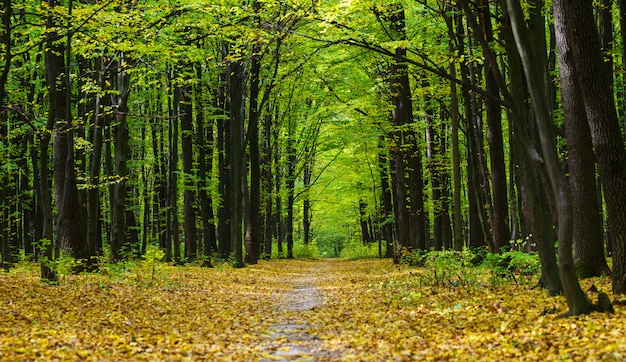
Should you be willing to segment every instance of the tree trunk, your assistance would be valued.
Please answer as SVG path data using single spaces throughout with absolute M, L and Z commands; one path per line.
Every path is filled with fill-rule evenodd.
M 287 217 L 285 221 L 285 232 L 287 247 L 287 258 L 293 258 L 294 228 L 294 201 L 296 170 L 296 162 L 297 164 L 296 151 L 294 145 L 295 122 L 290 120 L 287 144 L 287 173 L 286 177 L 287 199 L 286 212 L 287 210 Z
M 231 210 L 233 201 L 231 198 L 231 175 L 230 171 L 231 165 L 231 151 L 229 147 L 231 143 L 231 122 L 224 118 L 220 118 L 217 123 L 218 127 L 218 159 L 219 181 L 219 193 L 221 197 L 218 209 L 218 238 L 219 242 L 218 249 L 219 257 L 224 260 L 228 259 L 232 251 L 231 222 Z M 228 80 L 227 68 L 220 75 L 220 81 L 221 85 L 218 96 L 221 101 L 225 114 L 228 114 L 230 108 L 230 99 L 228 95 L 228 88 L 227 84 Z M 228 54 L 225 44 L 222 49 L 224 62 Z
M 456 81 L 450 80 L 450 109 L 451 127 L 450 131 L 452 151 L 453 197 L 452 223 L 453 235 L 453 246 L 454 250 L 459 251 L 463 249 L 463 232 L 461 202 L 461 174 L 459 140 L 459 128 L 460 124 L 459 103 Z M 463 17 L 459 16 L 454 17 L 443 15 L 448 27 L 448 34 L 449 38 L 448 45 L 448 51 L 454 52 L 455 25 L 452 23 L 456 20 L 461 22 Z M 455 62 L 450 62 L 449 67 L 449 73 L 452 79 L 456 79 L 456 66 Z
M 128 99 L 130 92 L 130 76 L 123 70 L 128 65 L 124 53 L 118 53 L 117 68 L 112 74 L 112 83 L 116 87 L 117 93 L 112 97 L 113 103 L 115 123 L 112 130 L 113 142 L 115 149 L 114 164 L 115 170 L 115 174 L 118 179 L 113 188 L 113 193 L 110 197 L 111 209 L 111 261 L 115 262 L 127 259 L 131 256 L 132 248 L 127 237 L 128 235 L 126 208 L 127 189 L 126 184 L 128 175 L 127 168 L 127 162 L 129 154 L 129 127 L 127 122 L 128 104 Z
M 212 253 L 217 251 L 216 234 L 212 199 L 209 195 L 209 182 L 212 178 L 213 160 L 213 149 L 214 141 L 212 120 L 205 120 L 204 107 L 202 73 L 202 66 L 197 65 L 197 78 L 200 82 L 199 86 L 195 89 L 196 127 L 198 155 L 197 159 L 198 175 L 198 205 L 202 226 L 203 266 L 210 267 L 211 263 Z M 215 108 L 219 109 L 218 97 L 215 97 Z
M 610 232 L 613 242 L 613 271 L 612 275 L 613 293 L 618 294 L 626 293 L 626 197 L 626 151 L 616 111 L 607 69 L 603 62 L 599 39 L 594 20 L 591 1 L 557 0 L 553 2 L 554 21 L 559 21 L 565 36 L 558 39 L 566 42 L 571 51 L 575 82 L 579 85 L 595 149 L 604 191 Z
M 248 131 L 249 150 L 250 185 L 249 190 L 249 202 L 246 217 L 246 241 L 245 239 L 246 250 L 245 261 L 249 264 L 257 264 L 260 255 L 261 233 L 261 173 L 259 139 L 259 118 L 260 114 L 259 105 L 259 86 L 261 66 L 261 46 L 256 42 L 252 48 L 250 76 Z M 258 10 L 258 2 L 254 1 L 254 7 Z
M 467 142 L 467 193 L 469 208 L 469 246 L 473 248 L 478 247 L 484 247 L 492 245 L 487 211 L 484 206 L 491 203 L 484 197 L 489 194 L 481 191 L 480 170 L 485 168 L 480 166 L 478 152 L 484 152 L 482 148 L 477 145 L 474 128 L 474 119 L 476 112 L 476 98 L 467 86 L 463 86 L 462 90 L 463 106 L 465 110 L 465 131 Z M 466 49 L 465 31 L 461 13 L 456 16 L 456 37 L 457 49 L 460 54 L 465 54 L 472 50 L 470 48 Z M 472 69 L 464 62 L 460 63 L 461 78 L 464 82 L 469 84 L 472 76 Z M 488 188 L 488 183 L 482 185 Z
M 264 243 L 264 254 L 265 259 L 269 259 L 272 251 L 273 227 L 273 201 L 274 195 L 273 191 L 272 155 L 273 145 L 271 140 L 272 134 L 271 130 L 272 126 L 272 115 L 269 111 L 264 118 L 264 147 L 262 167 L 263 174 L 265 197 Z
M 367 204 L 363 199 L 359 199 L 359 221 L 361 232 L 361 239 L 364 246 L 372 242 L 372 239 L 369 232 L 366 212 Z
M 303 170 L 303 186 L 304 190 L 303 209 L 303 241 L 306 246 L 311 242 L 311 227 L 312 215 L 311 211 L 310 202 L 309 189 L 311 185 L 311 181 L 313 165 L 313 154 L 309 150 L 305 149 L 305 154 L 310 155 L 309 159 L 305 161 L 305 164 Z
M 408 136 L 403 126 L 413 122 L 413 116 L 411 94 L 407 64 L 395 59 L 391 63 L 389 71 L 389 88 L 393 107 L 391 117 L 395 129 L 392 144 L 392 151 L 394 166 L 393 180 L 394 188 L 394 204 L 397 247 L 404 247 L 411 249 L 418 247 L 418 240 L 424 240 L 417 235 L 425 232 L 425 225 L 417 217 L 419 212 L 423 212 L 423 198 L 421 209 L 419 205 L 419 194 L 423 191 L 416 189 L 421 187 L 421 157 L 417 149 L 413 147 L 415 140 Z M 401 40 L 406 39 L 405 28 L 405 18 L 404 9 L 400 3 L 389 4 L 387 15 L 392 31 L 392 40 Z M 412 177 L 419 177 L 408 181 L 415 184 L 413 195 L 408 195 L 407 175 L 406 167 L 410 159 L 414 161 Z M 395 54 L 400 58 L 406 56 L 406 49 L 399 47 L 395 49 Z M 408 196 L 416 203 L 411 207 L 407 202 Z M 415 216 L 413 226 L 411 222 L 411 215 Z M 418 171 L 416 166 L 419 166 L 419 176 Z
M 510 234 L 508 215 L 507 184 L 506 179 L 506 172 L 502 131 L 502 124 L 500 104 L 494 100 L 489 98 L 485 98 L 485 109 L 487 125 L 487 139 L 489 146 L 489 155 L 491 169 L 492 201 L 491 224 L 491 230 L 493 234 L 493 241 L 496 252 L 509 248 Z M 485 41 L 490 42 L 494 40 L 491 22 L 491 15 L 489 3 L 485 0 L 480 0 L 480 13 L 482 29 Z M 489 60 L 485 60 L 485 83 L 486 91 L 493 95 L 499 95 L 499 89 L 494 74 L 490 68 L 499 66 L 496 64 L 492 64 Z
M 179 114 L 180 96 L 179 89 L 177 88 L 172 92 L 175 94 L 168 94 L 168 113 L 169 117 L 168 138 L 167 182 L 166 211 L 166 260 L 171 261 L 173 255 L 173 261 L 178 264 L 181 262 L 180 245 L 178 203 L 178 156 L 179 134 L 179 123 L 178 119 Z M 169 90 L 173 87 L 171 74 L 168 80 Z
M 572 66 L 571 54 L 566 39 L 558 39 L 559 47 L 558 57 L 560 76 L 560 84 L 566 136 L 567 140 L 569 180 L 572 193 L 572 204 L 575 221 L 573 227 L 574 258 L 578 273 L 582 278 L 611 274 L 604 255 L 602 221 L 596 193 L 595 166 L 595 160 L 593 146 L 582 96 L 577 84 L 574 80 L 575 71 Z M 564 37 L 561 21 L 555 22 L 556 37 Z
M 57 25 L 53 17 L 49 16 L 46 23 L 48 29 L 45 56 L 46 69 L 50 103 L 49 112 L 55 121 L 52 129 L 53 137 L 53 169 L 55 202 L 58 210 L 57 225 L 57 240 L 60 245 L 71 247 L 73 257 L 79 261 L 74 271 L 79 271 L 86 267 L 79 262 L 86 262 L 89 258 L 89 252 L 81 214 L 75 175 L 74 170 L 74 156 L 73 129 L 69 98 L 69 75 L 65 63 L 64 54 L 69 52 L 57 38 L 57 33 L 54 29 Z M 49 0 L 48 5 L 52 8 L 59 4 L 54 0 Z
M 423 97 L 424 105 L 424 110 L 426 129 L 426 150 L 429 174 L 430 174 L 430 181 L 431 197 L 433 205 L 433 246 L 435 250 L 444 250 L 442 229 L 441 204 L 441 196 L 440 170 L 439 159 L 440 155 L 438 153 L 439 136 L 437 131 L 438 127 L 434 123 L 433 114 L 430 103 L 430 97 L 426 91 Z M 429 83 L 424 81 L 422 84 L 423 88 L 430 87 Z
M 389 258 L 394 256 L 393 239 L 394 234 L 393 225 L 393 211 L 391 186 L 389 180 L 389 164 L 388 157 L 384 152 L 384 148 L 385 140 L 384 136 L 379 136 L 378 146 L 379 148 L 378 163 L 381 182 L 381 220 L 382 238 L 386 241 L 385 256 Z
M 89 165 L 89 182 L 90 186 L 87 197 L 87 236 L 91 255 L 97 255 L 102 253 L 101 215 L 100 194 L 100 180 L 103 140 L 102 130 L 104 125 L 103 118 L 107 116 L 101 112 L 108 97 L 101 98 L 101 94 L 105 89 L 105 84 L 103 64 L 103 58 L 99 57 L 95 61 L 97 72 L 95 81 L 98 86 L 99 90 L 95 95 L 93 115 L 93 123 L 89 128 L 89 139 L 92 145 L 92 150 Z
M 180 104 L 181 140 L 182 158 L 184 181 L 184 187 L 183 196 L 184 200 L 183 211 L 183 224 L 185 248 L 185 256 L 188 262 L 196 261 L 197 247 L 196 211 L 195 206 L 196 200 L 194 175 L 193 164 L 194 157 L 193 152 L 193 137 L 194 133 L 193 122 L 193 109 L 190 86 L 180 86 Z
M 231 136 L 229 148 L 231 158 L 230 169 L 230 186 L 231 220 L 231 244 L 233 249 L 235 260 L 234 267 L 243 267 L 243 232 L 242 228 L 243 218 L 243 182 L 245 182 L 244 166 L 245 158 L 244 131 L 244 102 L 243 98 L 244 94 L 244 67 L 241 61 L 230 61 L 227 67 L 229 106 L 229 118 L 231 125 Z
M 591 312 L 591 303 L 579 285 L 574 266 L 572 254 L 572 243 L 573 215 L 571 201 L 571 192 L 558 158 L 554 134 L 552 130 L 553 124 L 545 90 L 541 85 L 546 84 L 542 81 L 547 78 L 545 73 L 537 62 L 537 54 L 533 54 L 524 20 L 523 13 L 519 1 L 513 0 L 507 0 L 508 13 L 510 18 L 512 31 L 522 62 L 527 85 L 532 99 L 533 107 L 540 136 L 541 146 L 545 162 L 545 167 L 551 186 L 558 217 L 557 232 L 559 269 L 564 292 L 569 308 L 569 314 L 574 315 L 585 314 Z

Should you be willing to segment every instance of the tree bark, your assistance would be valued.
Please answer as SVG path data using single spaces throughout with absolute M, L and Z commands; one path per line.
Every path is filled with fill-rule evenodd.
M 197 142 L 198 154 L 197 158 L 198 170 L 198 205 L 202 226 L 203 266 L 211 267 L 212 252 L 217 252 L 216 233 L 212 198 L 210 197 L 208 192 L 209 182 L 212 178 L 213 160 L 213 147 L 214 143 L 213 128 L 213 121 L 205 119 L 204 107 L 202 73 L 202 66 L 197 64 L 197 78 L 200 82 L 195 91 L 196 125 Z M 215 97 L 215 109 L 219 109 L 218 97 Z
M 571 51 L 575 81 L 579 84 L 599 166 L 608 214 L 609 229 L 613 242 L 613 270 L 612 275 L 613 293 L 618 294 L 626 293 L 626 197 L 626 151 L 618 120 L 609 76 L 606 73 L 607 69 L 603 62 L 600 43 L 593 15 L 592 1 L 557 0 L 552 3 L 556 21 L 560 21 L 565 35 L 560 41 L 567 41 L 567 46 Z
M 551 186 L 558 217 L 557 229 L 559 270 L 564 292 L 569 308 L 569 314 L 574 315 L 591 313 L 591 303 L 579 285 L 574 266 L 572 254 L 572 243 L 573 215 L 571 201 L 571 192 L 558 158 L 556 150 L 555 138 L 552 130 L 553 124 L 545 90 L 541 85 L 545 84 L 542 79 L 548 79 L 537 63 L 537 56 L 533 54 L 524 20 L 523 13 L 519 1 L 513 0 L 506 0 L 507 8 L 514 37 L 522 62 L 527 85 L 532 99 L 533 107 L 540 136 L 541 146 L 545 162 L 545 167 Z
M 261 173 L 259 139 L 259 119 L 260 115 L 259 104 L 259 88 L 261 65 L 261 46 L 256 42 L 252 48 L 250 76 L 248 127 L 249 165 L 250 171 L 249 203 L 246 215 L 246 241 L 245 239 L 246 250 L 245 261 L 249 264 L 257 264 L 260 255 L 261 233 Z M 255 0 L 254 7 L 258 10 L 259 3 Z
M 378 147 L 379 147 L 378 164 L 381 182 L 381 221 L 382 237 L 386 242 L 385 257 L 393 257 L 394 253 L 393 242 L 394 244 L 393 235 L 393 211 L 391 186 L 389 180 L 389 164 L 388 157 L 384 152 L 385 139 L 384 136 L 379 136 Z
M 181 140 L 182 161 L 183 165 L 184 184 L 183 199 L 184 197 L 183 214 L 183 224 L 185 248 L 185 256 L 188 262 L 192 262 L 196 260 L 197 252 L 196 207 L 195 206 L 196 200 L 193 164 L 194 159 L 193 150 L 193 137 L 194 133 L 193 122 L 193 107 L 190 87 L 184 85 L 180 87 L 180 104 Z
M 575 220 L 573 227 L 574 258 L 578 274 L 582 277 L 588 277 L 604 275 L 611 275 L 604 254 L 602 222 L 596 191 L 595 166 L 595 158 L 591 136 L 581 92 L 574 78 L 575 71 L 572 66 L 571 52 L 567 47 L 567 40 L 561 38 L 565 36 L 562 21 L 555 21 L 557 41 L 559 45 L 558 58 L 560 77 L 560 85 L 566 137 L 567 141 L 569 178 L 572 195 L 572 204 Z
M 245 182 L 244 165 L 245 160 L 244 127 L 244 66 L 240 60 L 229 61 L 227 67 L 229 106 L 229 117 L 231 124 L 231 138 L 229 148 L 231 157 L 230 170 L 230 184 L 231 222 L 231 243 L 235 257 L 234 264 L 235 267 L 244 267 L 243 254 L 243 232 L 242 228 L 243 218 L 243 182 Z
M 485 98 L 485 109 L 487 125 L 487 139 L 489 146 L 491 186 L 492 196 L 491 229 L 493 236 L 493 241 L 496 252 L 509 248 L 510 236 L 507 193 L 506 171 L 505 162 L 502 132 L 502 112 L 499 103 L 489 98 Z M 490 42 L 494 40 L 491 22 L 491 15 L 489 3 L 484 0 L 480 0 L 480 14 L 483 33 L 486 42 Z M 486 91 L 494 95 L 499 95 L 499 90 L 494 73 L 490 68 L 499 66 L 485 59 L 485 83 Z
M 64 57 L 67 50 L 60 41 L 56 40 L 58 35 L 54 28 L 60 25 L 55 23 L 53 16 L 49 16 L 46 25 L 48 29 L 45 56 L 46 69 L 50 103 L 49 112 L 55 121 L 52 129 L 53 137 L 53 169 L 55 202 L 58 210 L 57 225 L 57 240 L 60 245 L 71 248 L 73 257 L 79 261 L 86 262 L 89 258 L 89 252 L 81 214 L 75 175 L 74 170 L 74 157 L 73 128 L 69 100 L 68 75 Z M 48 6 L 53 7 L 59 4 L 57 0 L 48 0 Z M 81 271 L 86 266 L 79 263 L 74 271 Z
M 124 69 L 128 65 L 124 53 L 118 53 L 118 57 L 116 70 L 111 74 L 112 78 L 112 83 L 116 87 L 117 93 L 112 97 L 114 110 L 115 124 L 112 128 L 113 143 L 115 148 L 114 164 L 115 174 L 118 179 L 113 188 L 113 193 L 110 197 L 111 209 L 111 261 L 115 262 L 130 258 L 131 257 L 132 247 L 129 242 L 128 237 L 126 206 L 127 189 L 126 184 L 128 175 L 127 166 L 127 162 L 129 155 L 129 128 L 127 120 L 128 106 L 128 98 L 130 94 L 130 78 Z

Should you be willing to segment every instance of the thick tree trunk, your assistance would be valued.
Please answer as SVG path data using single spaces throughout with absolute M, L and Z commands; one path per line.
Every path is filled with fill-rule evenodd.
M 575 221 L 573 227 L 574 258 L 578 274 L 582 277 L 599 276 L 603 274 L 611 275 L 604 254 L 602 220 L 599 216 L 600 210 L 596 193 L 595 162 L 593 146 L 582 96 L 574 77 L 575 71 L 572 66 L 571 53 L 567 46 L 566 39 L 559 39 L 566 35 L 561 27 L 562 23 L 558 20 L 555 24 L 559 46 L 558 57 L 560 76 L 560 84 L 566 136 L 567 140 L 569 180 L 572 193 L 572 203 Z
M 591 1 L 556 0 L 552 3 L 555 20 L 561 22 L 561 31 L 565 32 L 565 37 L 559 39 L 566 41 L 572 55 L 572 61 L 575 72 L 574 77 L 580 88 L 595 149 L 604 191 L 609 221 L 609 229 L 613 242 L 613 271 L 612 276 L 613 292 L 617 294 L 626 293 L 626 197 L 626 151 L 618 120 L 606 66 L 603 62 L 598 34 L 595 25 Z
M 46 78 L 48 83 L 50 107 L 49 114 L 54 118 L 54 124 L 52 129 L 53 137 L 53 169 L 55 201 L 58 213 L 57 224 L 57 240 L 60 245 L 71 248 L 73 257 L 78 260 L 83 262 L 89 259 L 89 252 L 81 214 L 75 175 L 74 170 L 74 157 L 73 128 L 69 103 L 68 75 L 64 57 L 66 50 L 57 39 L 57 34 L 53 29 L 56 25 L 51 15 L 47 22 L 47 26 L 51 31 L 47 33 L 47 41 L 45 54 Z M 79 263 L 74 271 L 80 271 L 86 266 Z M 58 5 L 55 0 L 49 0 L 48 4 L 52 7 Z
M 397 57 L 390 62 L 388 78 L 390 99 L 393 106 L 391 114 L 392 123 L 395 129 L 391 138 L 391 152 L 393 159 L 392 177 L 397 248 L 403 247 L 410 249 L 425 246 L 425 239 L 426 231 L 424 214 L 421 156 L 416 143 L 416 135 L 411 130 L 405 130 L 405 126 L 413 122 L 413 114 L 410 84 L 407 63 L 397 60 L 406 56 L 406 49 L 398 47 L 394 50 Z M 406 40 L 404 6 L 398 2 L 386 6 L 383 13 L 376 11 L 378 18 L 387 20 L 390 30 L 389 35 L 392 41 Z
M 243 184 L 246 178 L 244 173 L 245 169 L 244 165 L 245 159 L 244 130 L 244 88 L 245 84 L 244 79 L 244 65 L 239 61 L 230 61 L 227 67 L 228 83 L 229 109 L 229 114 L 231 126 L 231 138 L 229 148 L 231 157 L 230 170 L 230 184 L 231 222 L 231 244 L 233 249 L 235 260 L 235 267 L 244 267 L 243 254 L 243 232 L 242 228 L 243 220 Z
M 50 188 L 50 181 L 48 156 L 48 152 L 52 129 L 54 121 L 52 114 L 49 114 L 46 129 L 41 136 L 39 148 L 40 152 L 39 167 L 39 182 L 37 186 L 40 199 L 42 222 L 42 230 L 41 232 L 43 245 L 41 245 L 41 249 L 42 253 L 40 263 L 41 279 L 45 281 L 55 282 L 58 280 L 58 276 L 52 264 L 54 259 L 53 253 L 54 247 L 53 221 L 52 204 Z

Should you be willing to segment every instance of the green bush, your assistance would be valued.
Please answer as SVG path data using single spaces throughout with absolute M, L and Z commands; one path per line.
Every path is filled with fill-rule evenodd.
M 541 265 L 537 255 L 519 251 L 508 251 L 501 254 L 497 254 L 489 253 L 482 264 L 489 268 L 492 272 L 498 276 L 509 277 L 515 279 L 515 275 L 523 275 L 527 276 L 534 275 L 540 272 Z
M 305 244 L 301 241 L 296 241 L 293 246 L 293 254 L 295 258 L 305 258 L 314 259 L 319 258 L 319 251 L 315 241 L 308 243 L 310 244 Z
M 351 242 L 346 245 L 341 251 L 339 256 L 342 258 L 355 259 L 376 258 L 379 256 L 378 245 L 379 244 L 375 243 L 365 245 L 361 242 Z

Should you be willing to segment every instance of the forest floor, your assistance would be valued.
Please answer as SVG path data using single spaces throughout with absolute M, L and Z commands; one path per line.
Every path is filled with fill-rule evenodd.
M 58 286 L 39 282 L 37 265 L 24 263 L 7 273 L 0 274 L 0 361 L 56 360 L 121 361 L 133 360 L 282 361 L 315 361 L 502 360 L 555 360 L 626 360 L 626 309 L 617 305 L 615 314 L 594 313 L 590 315 L 570 318 L 557 318 L 566 308 L 564 297 L 551 297 L 543 290 L 534 288 L 536 277 L 517 277 L 516 281 L 492 275 L 488 270 L 478 268 L 450 271 L 435 266 L 418 268 L 394 264 L 389 260 L 321 260 L 273 260 L 239 269 L 223 265 L 210 269 L 193 266 L 177 267 L 147 261 L 130 265 L 109 266 L 100 274 L 63 275 Z M 601 291 L 610 291 L 609 278 L 596 278 L 581 281 L 586 291 L 593 284 Z

